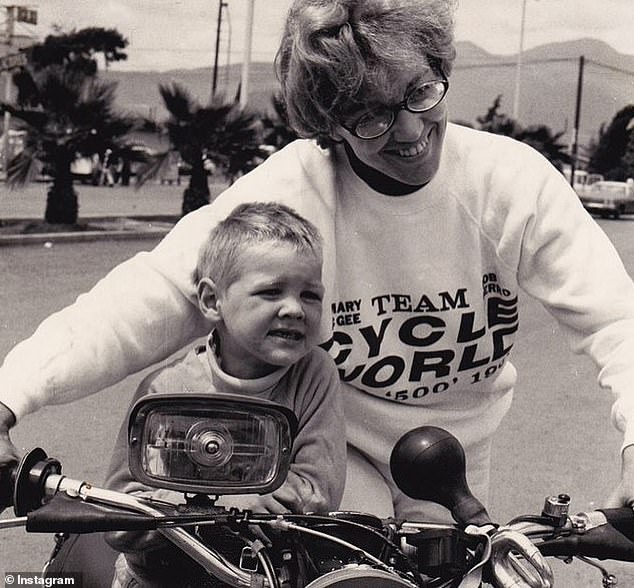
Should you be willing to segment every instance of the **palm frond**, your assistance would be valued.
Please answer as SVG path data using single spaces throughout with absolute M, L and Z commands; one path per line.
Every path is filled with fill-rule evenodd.
M 147 182 L 167 174 L 171 161 L 171 151 L 165 151 L 147 157 L 146 161 L 139 166 L 136 173 L 136 186 L 141 187 Z
M 35 78 L 39 88 L 40 99 L 40 103 L 45 110 L 49 110 L 58 113 L 65 113 L 70 111 L 81 101 L 82 85 L 82 80 L 77 76 L 64 71 L 59 68 L 53 67 L 49 70 L 44 70 Z
M 33 106 L 37 104 L 39 93 L 37 84 L 31 72 L 28 68 L 21 68 L 17 73 L 13 75 L 13 82 L 18 91 L 17 96 L 17 104 L 24 107 L 27 106 Z
M 103 84 L 91 78 L 82 88 L 79 99 L 72 112 L 73 120 L 84 123 L 97 122 L 100 118 L 111 117 L 113 106 L 115 102 L 115 97 L 116 83 L 111 83 Z
M 159 91 L 166 107 L 172 117 L 179 121 L 189 121 L 200 107 L 196 102 L 188 91 L 183 87 L 176 83 L 169 84 L 159 84 Z
M 41 164 L 37 158 L 32 153 L 25 149 L 10 160 L 8 167 L 7 172 L 7 183 L 11 189 L 21 187 L 35 180 L 41 172 Z
M 8 104 L 0 103 L 0 114 L 6 112 L 10 113 L 12 117 L 18 119 L 33 129 L 39 131 L 45 127 L 49 118 L 48 114 L 41 110 L 16 108 Z

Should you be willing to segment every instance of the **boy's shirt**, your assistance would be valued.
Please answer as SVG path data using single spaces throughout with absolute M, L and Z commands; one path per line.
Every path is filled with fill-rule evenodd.
M 262 378 L 245 380 L 232 377 L 221 370 L 211 347 L 207 345 L 195 348 L 185 356 L 147 376 L 140 385 L 132 402 L 148 394 L 175 393 L 192 393 L 209 394 L 228 393 L 271 400 L 292 410 L 298 419 L 298 429 L 293 445 L 290 470 L 287 479 L 273 496 L 278 492 L 286 497 L 292 497 L 292 512 L 326 512 L 337 509 L 341 500 L 345 481 L 346 441 L 338 373 L 332 360 L 323 349 L 316 348 L 291 367 L 280 369 Z M 149 493 L 163 498 L 182 499 L 182 495 L 149 488 L 132 479 L 128 465 L 127 420 L 123 425 L 117 438 L 106 484 L 108 488 L 127 493 Z M 231 506 L 247 508 L 252 502 L 248 496 L 227 496 L 221 503 Z
M 341 500 L 346 476 L 346 441 L 337 370 L 331 358 L 320 348 L 316 348 L 290 367 L 282 368 L 262 378 L 247 380 L 236 379 L 222 371 L 209 344 L 194 349 L 182 358 L 148 375 L 139 386 L 131 405 L 146 394 L 177 393 L 196 393 L 209 394 L 228 393 L 267 399 L 293 410 L 298 420 L 298 427 L 292 450 L 290 470 L 284 483 L 266 499 L 275 501 L 278 493 L 286 499 L 283 505 L 298 513 L 319 512 L 324 513 L 337 509 Z M 178 552 L 169 546 L 165 546 L 128 554 L 118 560 L 114 587 L 120 579 L 134 578 L 149 586 L 173 586 L 174 578 L 169 574 L 191 572 L 196 576 L 190 562 L 184 564 Z M 176 504 L 184 502 L 183 495 L 170 490 L 147 488 L 132 478 L 128 465 L 127 418 L 119 432 L 105 486 L 118 491 L 151 497 Z M 258 511 L 258 495 L 233 495 L 219 498 L 218 505 Z M 184 581 L 179 574 L 179 582 Z

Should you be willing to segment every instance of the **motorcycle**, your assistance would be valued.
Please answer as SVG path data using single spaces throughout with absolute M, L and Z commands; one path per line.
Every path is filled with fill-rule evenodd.
M 184 501 L 178 505 L 104 489 L 63 475 L 60 462 L 36 447 L 15 464 L 0 469 L 0 510 L 12 505 L 15 518 L 0 520 L 0 529 L 24 526 L 29 533 L 56 533 L 56 545 L 44 571 L 44 577 L 56 577 L 61 573 L 81 572 L 84 586 L 110 586 L 116 554 L 103 540 L 103 533 L 114 531 L 159 531 L 171 544 L 169 567 L 178 574 L 165 585 L 282 588 L 473 588 L 489 584 L 497 588 L 550 588 L 555 582 L 547 557 L 582 560 L 601 570 L 603 587 L 616 586 L 616 578 L 594 560 L 610 559 L 634 562 L 634 512 L 631 507 L 569 514 L 570 498 L 564 494 L 547 497 L 541 514 L 519 516 L 505 525 L 494 524 L 482 504 L 472 494 L 465 480 L 465 454 L 458 440 L 442 428 L 424 426 L 407 433 L 394 446 L 390 464 L 393 478 L 403 492 L 415 499 L 436 501 L 450 510 L 456 525 L 378 518 L 369 514 L 350 512 L 272 515 L 218 506 L 216 499 L 237 494 L 270 493 L 282 484 L 288 472 L 296 420 L 292 411 L 270 402 L 235 396 L 152 395 L 139 400 L 131 410 L 128 429 L 130 472 L 143 485 L 183 493 Z

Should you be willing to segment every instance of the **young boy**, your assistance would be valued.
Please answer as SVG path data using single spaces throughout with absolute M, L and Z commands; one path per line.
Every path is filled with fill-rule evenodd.
M 227 496 L 223 503 L 260 512 L 283 513 L 327 512 L 338 507 L 345 481 L 345 432 L 339 396 L 339 378 L 334 364 L 327 354 L 317 346 L 322 308 L 323 286 L 321 282 L 322 250 L 321 238 L 316 228 L 291 209 L 276 203 L 248 203 L 239 206 L 214 228 L 200 254 L 195 276 L 200 311 L 211 327 L 206 345 L 195 348 L 183 358 L 150 374 L 141 384 L 133 401 L 147 394 L 164 392 L 233 393 L 270 399 L 291 408 L 299 420 L 289 474 L 282 486 L 269 495 Z M 165 551 L 165 541 L 155 533 L 112 533 L 107 539 L 115 548 L 129 553 L 118 558 L 115 586 L 142 585 L 161 585 L 166 576 L 152 550 Z M 118 491 L 174 499 L 174 492 L 148 489 L 132 479 L 127 464 L 127 429 L 124 423 L 116 444 L 107 486 Z

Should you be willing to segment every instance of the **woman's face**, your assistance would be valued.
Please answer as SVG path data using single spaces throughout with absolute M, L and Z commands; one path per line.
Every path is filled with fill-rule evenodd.
M 416 185 L 426 184 L 433 178 L 439 166 L 441 151 L 447 123 L 447 109 L 445 99 L 430 110 L 420 113 L 414 113 L 402 108 L 396 113 L 393 125 L 386 134 L 374 139 L 360 139 L 340 125 L 335 128 L 335 139 L 346 141 L 360 160 L 367 165 L 405 184 Z M 389 103 L 375 101 L 365 98 L 368 103 L 381 103 L 387 106 L 400 103 L 411 89 L 422 82 L 442 79 L 439 75 L 428 68 L 422 71 L 418 69 L 411 69 L 400 72 L 395 78 Z M 362 116 L 363 110 L 347 114 L 345 124 L 349 127 L 352 122 Z

